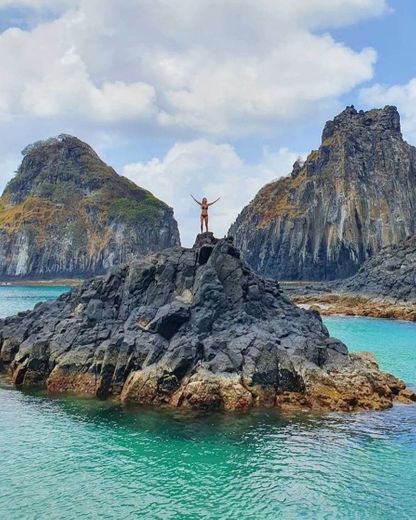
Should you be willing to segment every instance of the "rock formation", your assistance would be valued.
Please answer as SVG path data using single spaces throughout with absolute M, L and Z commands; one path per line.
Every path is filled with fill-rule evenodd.
M 364 261 L 384 246 L 399 244 L 407 237 L 416 234 L 416 149 L 402 139 L 399 115 L 395 107 L 387 106 L 385 108 L 358 112 L 352 107 L 348 107 L 332 121 L 326 123 L 322 136 L 322 143 L 318 150 L 311 152 L 304 163 L 297 161 L 290 176 L 282 178 L 263 187 L 252 202 L 243 210 L 230 230 L 248 263 L 261 274 L 281 280 L 328 280 L 352 276 Z
M 330 282 L 319 282 L 304 284 L 288 283 L 282 284 L 289 298 L 297 304 L 306 305 L 317 310 L 322 314 L 340 314 L 402 319 L 416 322 L 416 236 L 412 236 L 399 245 L 385 247 L 365 262 L 356 274 L 347 279 Z
M 104 272 L 108 267 L 125 262 L 139 254 L 144 254 L 179 244 L 179 233 L 172 209 L 145 190 L 119 175 L 102 161 L 91 147 L 74 137 L 67 134 L 28 146 L 23 152 L 24 157 L 16 175 L 8 184 L 0 200 L 0 278 L 18 277 L 31 278 L 81 277 Z
M 378 253 L 365 262 L 357 273 L 353 276 L 345 280 L 341 281 L 337 284 L 337 290 L 362 294 L 370 297 L 387 299 L 393 302 L 412 302 L 416 303 L 416 236 L 412 236 L 398 245 L 385 247 Z
M 299 408 L 342 410 L 380 409 L 391 406 L 394 401 L 410 402 L 416 398 L 401 381 L 380 371 L 369 354 L 349 354 L 346 345 L 330 336 L 317 313 L 296 307 L 282 293 L 277 282 L 260 278 L 240 258 L 239 252 L 228 239 L 216 240 L 210 233 L 199 236 L 193 249 L 170 249 L 112 269 L 104 276 L 93 278 L 52 302 L 39 303 L 34 309 L 0 321 L 0 368 L 10 374 L 16 385 L 25 387 L 40 386 L 51 392 L 73 392 L 105 397 L 112 396 L 127 402 L 205 409 L 245 410 L 256 406 L 277 406 L 284 409 Z

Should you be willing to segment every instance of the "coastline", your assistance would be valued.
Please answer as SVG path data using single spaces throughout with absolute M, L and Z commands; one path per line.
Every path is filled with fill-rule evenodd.
M 393 302 L 386 299 L 372 298 L 361 295 L 338 293 L 331 293 L 329 294 L 291 295 L 290 297 L 291 301 L 302 308 L 318 311 L 323 316 L 331 316 L 335 315 L 350 316 L 357 316 L 388 319 L 401 320 L 416 322 L 416 303 L 412 302 Z
M 81 285 L 84 280 L 75 278 L 74 279 L 70 278 L 64 278 L 62 279 L 58 279 L 36 280 L 4 280 L 0 281 L 0 287 L 5 286 L 43 286 L 47 287 L 62 286 L 68 286 L 75 287 Z

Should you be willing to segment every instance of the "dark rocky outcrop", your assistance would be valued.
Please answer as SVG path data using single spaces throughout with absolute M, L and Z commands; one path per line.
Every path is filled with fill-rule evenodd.
M 386 298 L 393 302 L 412 302 L 416 303 L 416 235 L 403 241 L 400 245 L 389 246 L 384 248 L 378 253 L 364 263 L 358 272 L 353 276 L 337 283 L 337 289 L 346 292 L 350 292 L 357 293 L 375 298 Z
M 179 233 L 172 209 L 148 192 L 118 174 L 101 160 L 91 147 L 74 137 L 65 134 L 30 146 L 23 151 L 24 157 L 16 175 L 8 184 L 0 200 L 0 278 L 36 278 L 81 277 L 104 272 L 107 268 L 127 261 L 139 254 L 145 254 L 179 244 Z
M 416 149 L 402 139 L 399 115 L 395 107 L 387 106 L 385 108 L 359 112 L 350 106 L 331 121 L 326 123 L 319 149 L 311 152 L 305 162 L 296 162 L 291 175 L 271 183 L 262 188 L 251 203 L 243 209 L 230 231 L 247 262 L 259 273 L 279 280 L 328 280 L 348 277 L 355 274 L 364 261 L 385 246 L 399 244 L 407 237 L 416 234 Z
M 399 245 L 385 247 L 364 263 L 356 274 L 347 279 L 329 282 L 301 283 L 286 283 L 282 284 L 289 298 L 297 304 L 306 305 L 317 310 L 322 314 L 335 314 L 358 315 L 385 318 L 403 319 L 416 322 L 416 236 L 412 236 Z
M 282 408 L 306 408 L 339 410 L 380 409 L 388 407 L 396 400 L 410 402 L 416 398 L 397 378 L 381 372 L 368 354 L 349 354 L 346 345 L 330 336 L 317 313 L 296 307 L 282 293 L 277 282 L 260 278 L 240 258 L 239 252 L 228 239 L 217 240 L 210 234 L 200 235 L 193 249 L 170 249 L 110 270 L 106 275 L 92 279 L 54 301 L 38 304 L 35 309 L 0 321 L 1 348 L 0 352 L 1 368 L 10 374 L 16 385 L 25 387 L 40 386 L 51 392 L 73 392 L 105 397 L 112 396 L 128 402 L 197 408 L 246 409 L 255 406 L 278 406 Z

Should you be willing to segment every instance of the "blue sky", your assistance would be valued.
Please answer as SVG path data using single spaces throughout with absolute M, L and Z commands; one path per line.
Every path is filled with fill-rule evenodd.
M 28 143 L 61 133 L 71 133 L 90 143 L 107 163 L 174 206 L 184 244 L 189 245 L 198 229 L 198 214 L 188 194 L 223 198 L 213 209 L 212 220 L 213 231 L 222 236 L 239 212 L 263 184 L 288 173 L 295 159 L 318 147 L 323 124 L 350 103 L 362 109 L 396 103 L 401 114 L 404 134 L 410 143 L 416 143 L 416 61 L 415 56 L 416 2 L 409 0 L 255 0 L 152 0 L 0 0 L 0 188 L 9 180 L 20 161 L 20 152 Z
M 416 75 L 415 45 L 416 13 L 416 3 L 412 0 L 395 0 L 387 3 L 393 10 L 390 14 L 373 19 L 365 20 L 351 26 L 332 31 L 334 38 L 339 41 L 344 41 L 352 48 L 356 50 L 366 46 L 372 46 L 377 50 L 378 56 L 373 81 L 389 84 L 404 83 Z M 358 93 L 353 92 L 353 96 Z

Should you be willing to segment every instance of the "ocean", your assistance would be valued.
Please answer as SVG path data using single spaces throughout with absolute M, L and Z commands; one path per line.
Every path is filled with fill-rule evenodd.
M 0 382 L 0 518 L 5 520 L 36 519 L 248 519 L 319 519 L 401 519 L 416 519 L 416 406 L 397 405 L 388 411 L 346 414 L 334 413 L 280 413 L 276 410 L 254 411 L 246 414 L 189 412 L 132 407 L 126 409 L 111 401 L 70 397 L 48 397 L 41 392 L 17 391 L 3 378 Z M 375 354 L 382 368 L 399 376 L 411 385 L 416 386 L 416 324 L 376 319 L 329 317 L 324 320 L 332 335 L 340 338 L 353 350 L 368 350 Z M 50 287 L 1 286 L 0 291 L 0 317 L 32 307 L 38 301 L 53 298 L 68 288 Z

